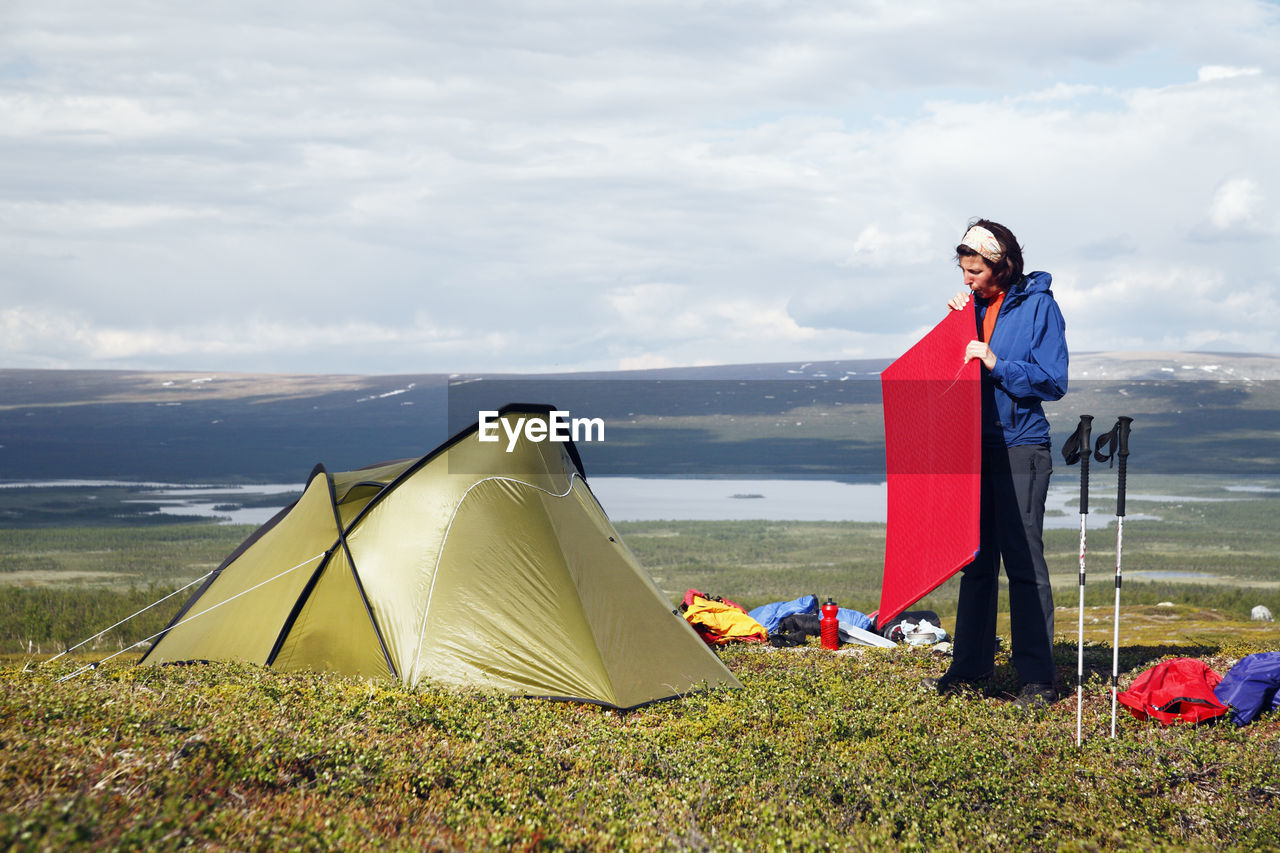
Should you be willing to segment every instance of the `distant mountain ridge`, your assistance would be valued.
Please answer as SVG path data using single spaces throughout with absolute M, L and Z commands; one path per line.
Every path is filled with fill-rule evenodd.
M 1280 355 L 1189 352 L 1091 352 L 1072 355 L 1070 376 L 1071 380 L 1094 379 L 1154 379 L 1267 381 L 1280 379 Z
M 538 374 L 293 375 L 150 371 L 0 370 L 0 480 L 91 478 L 173 481 L 300 481 L 317 461 L 336 471 L 423 454 L 476 418 L 476 411 L 513 402 L 544 402 L 607 418 L 610 438 L 602 445 L 582 449 L 589 473 L 676 476 L 788 476 L 875 480 L 884 473 L 878 380 L 879 373 L 892 359 L 676 367 L 649 370 Z M 1168 471 L 1280 472 L 1280 385 L 1280 356 L 1260 354 L 1105 352 L 1073 355 L 1069 396 L 1047 408 L 1059 436 L 1086 410 L 1102 421 L 1121 413 L 1135 415 L 1135 439 Z

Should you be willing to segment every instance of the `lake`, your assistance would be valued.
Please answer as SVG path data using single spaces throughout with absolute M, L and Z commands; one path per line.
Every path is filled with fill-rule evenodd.
M 590 477 L 589 484 L 612 521 L 689 520 L 742 520 L 886 522 L 887 484 L 854 484 L 821 480 L 753 479 L 658 479 L 623 477 Z M 0 484 L 11 486 L 146 486 L 149 491 L 139 493 L 138 501 L 159 504 L 161 513 L 219 518 L 223 523 L 262 524 L 300 493 L 299 484 L 274 484 L 186 487 L 172 484 L 66 480 Z M 1049 529 L 1074 529 L 1079 527 L 1078 487 L 1069 484 L 1049 488 L 1045 526 Z M 279 495 L 279 503 L 266 507 L 248 507 L 230 510 L 214 508 L 236 503 L 237 496 L 257 496 Z M 1173 502 L 1209 500 L 1169 495 L 1134 495 L 1129 498 Z M 1090 529 L 1103 527 L 1115 517 L 1096 511 L 1089 514 Z M 1159 520 L 1154 516 L 1129 512 L 1127 520 Z

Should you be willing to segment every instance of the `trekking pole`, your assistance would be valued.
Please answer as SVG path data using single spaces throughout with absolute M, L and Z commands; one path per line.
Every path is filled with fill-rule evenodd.
M 1114 457 L 1119 457 L 1118 485 L 1116 515 L 1117 525 L 1113 651 L 1113 663 L 1111 679 L 1111 721 L 1110 738 L 1115 739 L 1117 710 L 1120 601 L 1122 581 L 1122 553 L 1125 504 L 1127 457 L 1129 453 L 1128 444 L 1132 417 L 1120 416 L 1111 431 L 1099 437 L 1095 451 L 1095 459 L 1100 462 L 1112 461 Z M 1110 447 L 1105 453 L 1103 447 Z
M 1090 434 L 1093 415 L 1081 415 L 1077 429 L 1062 447 L 1062 454 L 1067 466 L 1079 462 L 1081 467 L 1080 495 L 1079 586 L 1078 622 L 1077 703 L 1076 743 L 1079 747 L 1082 742 L 1083 675 L 1084 615 L 1086 572 L 1086 522 L 1088 511 L 1088 473 L 1091 444 Z

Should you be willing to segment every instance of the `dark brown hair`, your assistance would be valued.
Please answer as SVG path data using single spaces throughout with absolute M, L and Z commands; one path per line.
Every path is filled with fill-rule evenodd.
M 956 263 L 963 257 L 979 257 L 994 273 L 994 283 L 1002 289 L 1007 289 L 1020 281 L 1023 275 L 1023 264 L 1022 249 L 1013 233 L 1006 227 L 998 223 L 984 219 L 975 219 L 970 221 L 966 229 L 978 226 L 985 228 L 993 234 L 1003 249 L 1003 256 L 1000 261 L 993 263 L 968 246 L 961 244 L 956 247 Z

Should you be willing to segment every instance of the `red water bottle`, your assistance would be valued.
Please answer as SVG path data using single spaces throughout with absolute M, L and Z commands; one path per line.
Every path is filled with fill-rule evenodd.
M 821 643 L 824 648 L 832 650 L 838 649 L 840 644 L 839 636 L 838 605 L 829 597 L 821 607 L 822 614 L 820 624 Z

